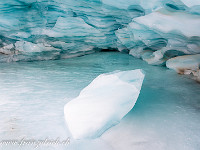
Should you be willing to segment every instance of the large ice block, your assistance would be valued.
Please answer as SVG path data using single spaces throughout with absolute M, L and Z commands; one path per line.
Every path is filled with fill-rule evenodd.
M 142 70 L 138 69 L 137 70 L 123 71 L 117 71 L 100 75 L 96 78 L 86 87 L 81 91 L 79 96 L 68 103 L 64 106 L 65 119 L 69 129 L 74 139 L 93 138 L 97 138 L 108 129 L 113 126 L 119 123 L 122 118 L 132 109 L 136 102 L 140 92 L 144 77 L 145 76 Z

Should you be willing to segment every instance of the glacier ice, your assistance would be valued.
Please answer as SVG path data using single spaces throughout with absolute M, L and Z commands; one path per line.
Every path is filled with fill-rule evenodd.
M 142 70 L 136 69 L 137 70 L 123 71 L 117 71 L 100 75 L 96 78 L 85 88 L 81 91 L 79 96 L 66 104 L 64 108 L 65 117 L 68 127 L 72 134 L 73 138 L 77 139 L 90 138 L 94 138 L 98 137 L 108 129 L 116 124 L 132 109 L 136 102 L 139 95 L 144 77 L 145 76 Z
M 185 55 L 194 55 L 200 53 L 200 33 L 199 29 L 200 23 L 200 2 L 197 0 L 153 0 L 149 1 L 143 0 L 90 0 L 27 0 L 9 0 L 0 2 L 0 62 L 17 61 L 24 60 L 22 61 L 41 60 L 66 58 L 83 55 L 104 49 L 116 49 L 120 51 L 124 51 L 135 57 L 140 58 L 152 65 L 166 65 L 166 61 L 174 57 Z
M 143 0 L 90 0 L 27 0 L 8 0 L 0 2 L 0 62 L 21 61 L 43 60 L 68 58 L 87 54 L 104 49 L 116 50 L 126 52 L 135 57 L 140 58 L 152 65 L 166 65 L 167 60 L 179 56 L 200 54 L 200 2 L 197 0 L 153 0 L 149 1 Z
M 196 0 L 182 0 L 182 1 L 185 5 L 189 7 L 198 6 L 200 5 L 200 1 Z

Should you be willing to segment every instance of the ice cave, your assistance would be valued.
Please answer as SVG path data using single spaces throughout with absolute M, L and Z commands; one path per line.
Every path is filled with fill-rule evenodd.
M 0 142 L 0 150 L 32 150 L 36 149 L 41 150 L 200 150 L 200 39 L 200 0 L 64 0 L 0 0 L 0 7 Z

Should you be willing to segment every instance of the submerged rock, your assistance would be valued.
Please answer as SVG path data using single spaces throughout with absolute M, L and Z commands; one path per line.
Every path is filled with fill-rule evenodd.
M 145 76 L 142 70 L 138 69 L 137 70 L 125 71 L 117 71 L 105 74 L 101 74 L 96 78 L 85 88 L 81 91 L 79 96 L 68 103 L 64 106 L 65 119 L 69 129 L 71 132 L 74 139 L 92 138 L 96 138 L 98 137 L 111 127 L 119 123 L 122 118 L 132 109 L 136 102 L 140 92 L 144 77 Z

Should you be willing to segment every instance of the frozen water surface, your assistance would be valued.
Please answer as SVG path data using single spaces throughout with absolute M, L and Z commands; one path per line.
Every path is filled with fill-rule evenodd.
M 96 77 L 100 74 L 110 72 L 116 70 L 124 70 L 143 69 L 146 73 L 146 75 L 140 95 L 134 108 L 122 119 L 121 123 L 105 132 L 101 137 L 95 140 L 80 140 L 76 141 L 71 138 L 71 144 L 67 146 L 40 146 L 38 149 L 84 150 L 96 150 L 100 149 L 109 150 L 131 150 L 135 149 L 140 150 L 175 150 L 179 149 L 184 150 L 198 150 L 200 146 L 200 100 L 199 96 L 200 90 L 200 85 L 184 76 L 180 76 L 173 71 L 162 67 L 151 66 L 141 60 L 135 58 L 126 54 L 122 54 L 117 52 L 102 52 L 80 57 L 62 60 L 29 62 L 0 63 L 0 139 L 37 139 L 44 140 L 45 138 L 54 139 L 59 138 L 63 140 L 71 136 L 65 123 L 63 109 L 66 103 L 77 96 L 82 89 L 86 86 Z M 10 145 L 1 147 L 0 148 L 4 150 L 19 149 L 34 149 L 34 146 L 26 146 Z

